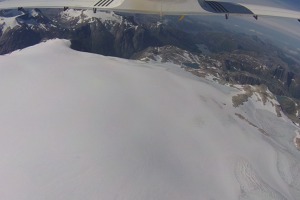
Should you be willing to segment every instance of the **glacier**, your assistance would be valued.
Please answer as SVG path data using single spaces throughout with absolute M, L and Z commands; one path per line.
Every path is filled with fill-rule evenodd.
M 300 130 L 286 116 L 278 117 L 274 107 L 276 100 L 270 100 L 265 103 L 257 99 L 255 95 L 238 107 L 233 107 L 232 96 L 241 93 L 239 86 L 232 87 L 192 75 L 174 64 L 168 63 L 134 61 L 74 51 L 70 47 L 70 41 L 55 39 L 0 57 L 0 199 L 21 200 L 72 200 L 82 199 L 129 200 L 151 200 L 183 199 L 190 200 L 251 200 L 255 199 L 274 200 L 298 200 L 300 195 L 300 153 L 294 145 L 294 140 Z

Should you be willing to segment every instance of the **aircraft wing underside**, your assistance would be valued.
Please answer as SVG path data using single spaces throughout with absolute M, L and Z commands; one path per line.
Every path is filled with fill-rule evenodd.
M 101 10 L 108 10 L 120 12 L 139 13 L 157 14 L 166 15 L 207 15 L 212 14 L 216 15 L 220 14 L 231 15 L 252 15 L 257 18 L 257 16 L 267 16 L 282 17 L 300 19 L 300 12 L 286 9 L 264 6 L 217 1 L 193 0 L 0 0 L 0 9 L 34 8 L 73 8 Z

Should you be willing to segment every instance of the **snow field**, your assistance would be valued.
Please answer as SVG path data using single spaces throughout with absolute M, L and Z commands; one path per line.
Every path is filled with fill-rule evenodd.
M 188 199 L 223 199 L 233 200 L 264 199 L 271 200 L 286 199 L 297 200 L 299 188 L 299 156 L 289 141 L 290 136 L 294 134 L 295 128 L 291 123 L 273 113 L 258 102 L 251 100 L 239 108 L 233 108 L 231 98 L 236 89 L 196 77 L 171 64 L 145 63 L 73 51 L 69 48 L 70 42 L 63 40 L 53 40 L 0 57 L 0 153 L 0 198 L 5 199 L 18 200 L 53 199 L 62 200 L 91 199 L 163 199 Z M 256 128 L 237 117 L 234 113 L 239 113 L 249 120 L 265 129 L 271 136 L 265 136 Z M 286 134 L 282 134 L 282 125 Z

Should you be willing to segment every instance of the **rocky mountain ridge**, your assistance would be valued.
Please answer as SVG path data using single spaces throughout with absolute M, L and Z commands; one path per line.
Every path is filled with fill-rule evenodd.
M 297 88 L 299 80 L 299 75 L 289 71 L 280 66 L 276 67 L 276 61 L 272 61 L 268 60 L 268 62 L 262 58 L 254 57 L 249 55 L 237 53 L 230 53 L 216 54 L 212 56 L 209 56 L 201 54 L 195 54 L 173 46 L 165 46 L 163 47 L 151 47 L 134 55 L 132 58 L 144 61 L 169 62 L 179 65 L 195 75 L 217 81 L 222 84 L 241 85 L 266 86 L 272 93 L 278 97 L 277 99 L 280 104 L 280 108 L 294 121 L 298 123 L 300 122 L 299 117 L 300 106 L 298 99 L 292 97 L 290 88 L 294 87 Z M 297 90 L 294 95 L 300 94 Z

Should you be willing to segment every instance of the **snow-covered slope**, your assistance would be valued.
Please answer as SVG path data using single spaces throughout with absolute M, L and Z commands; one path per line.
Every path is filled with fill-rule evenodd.
M 17 26 L 19 26 L 18 22 L 16 21 L 16 17 L 0 17 L 0 28 L 3 34 L 7 29 L 12 29 Z
M 73 51 L 69 47 L 69 41 L 54 40 L 0 57 L 0 199 L 21 200 L 37 200 L 44 199 L 55 200 L 98 199 L 158 200 L 177 199 L 196 200 L 203 199 L 242 200 L 255 199 L 273 200 L 286 199 L 297 200 L 300 195 L 300 156 L 294 144 L 297 128 L 285 116 L 278 118 L 270 100 L 264 103 L 254 96 L 240 106 L 235 108 L 232 103 L 232 96 L 239 94 L 241 89 L 218 84 L 214 82 L 196 77 L 172 64 L 146 63 L 113 58 Z

